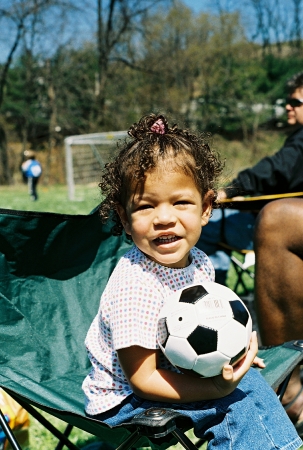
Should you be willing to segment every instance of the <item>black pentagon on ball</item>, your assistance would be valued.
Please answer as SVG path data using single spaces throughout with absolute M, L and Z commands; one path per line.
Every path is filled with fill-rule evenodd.
M 233 312 L 233 319 L 245 326 L 247 325 L 249 318 L 249 314 L 246 308 L 240 300 L 234 300 L 229 302 Z
M 217 350 L 218 335 L 216 330 L 203 326 L 197 326 L 193 332 L 188 336 L 187 340 L 191 346 L 195 351 L 199 355 L 207 354 Z
M 185 289 L 184 288 L 180 297 L 179 302 L 183 303 L 190 303 L 194 304 L 203 297 L 208 294 L 208 293 L 205 288 L 201 285 L 196 285 Z
M 240 360 L 244 355 L 246 351 L 246 348 L 243 348 L 239 353 L 232 358 L 231 357 L 230 364 L 233 365 L 237 362 L 240 361 Z

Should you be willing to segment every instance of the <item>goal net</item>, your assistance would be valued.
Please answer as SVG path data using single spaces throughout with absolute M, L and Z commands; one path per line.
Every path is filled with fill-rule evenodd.
M 68 190 L 68 198 L 75 201 L 75 184 L 87 184 L 93 182 L 98 182 L 100 179 L 100 170 L 107 163 L 117 150 L 116 142 L 120 139 L 124 139 L 127 135 L 127 131 L 118 131 L 114 132 L 109 132 L 72 136 L 65 138 L 65 149 L 66 175 Z

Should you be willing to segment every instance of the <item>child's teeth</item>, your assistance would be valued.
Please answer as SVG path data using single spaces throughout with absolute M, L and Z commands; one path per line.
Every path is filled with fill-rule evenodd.
M 160 237 L 159 240 L 165 242 L 171 242 L 176 239 L 175 236 L 171 236 L 173 237 Z

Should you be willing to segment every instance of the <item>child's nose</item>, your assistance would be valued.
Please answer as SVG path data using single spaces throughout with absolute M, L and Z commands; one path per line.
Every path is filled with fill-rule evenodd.
M 158 224 L 166 225 L 170 223 L 174 223 L 176 221 L 176 217 L 172 208 L 165 206 L 157 208 L 155 217 L 154 222 L 155 225 L 160 225 Z

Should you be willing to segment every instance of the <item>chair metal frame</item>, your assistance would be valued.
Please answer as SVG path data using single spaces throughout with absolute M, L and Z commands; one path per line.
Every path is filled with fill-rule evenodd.
M 250 292 L 247 286 L 243 277 L 246 273 L 253 281 L 255 278 L 254 268 L 255 264 L 255 254 L 253 250 L 249 251 L 239 251 L 241 255 L 244 255 L 244 259 L 243 262 L 238 259 L 235 254 L 231 254 L 231 260 L 235 270 L 237 276 L 237 280 L 235 285 L 233 289 L 236 292 L 240 285 L 243 289 L 246 296 Z M 237 252 L 238 250 L 233 251 Z

